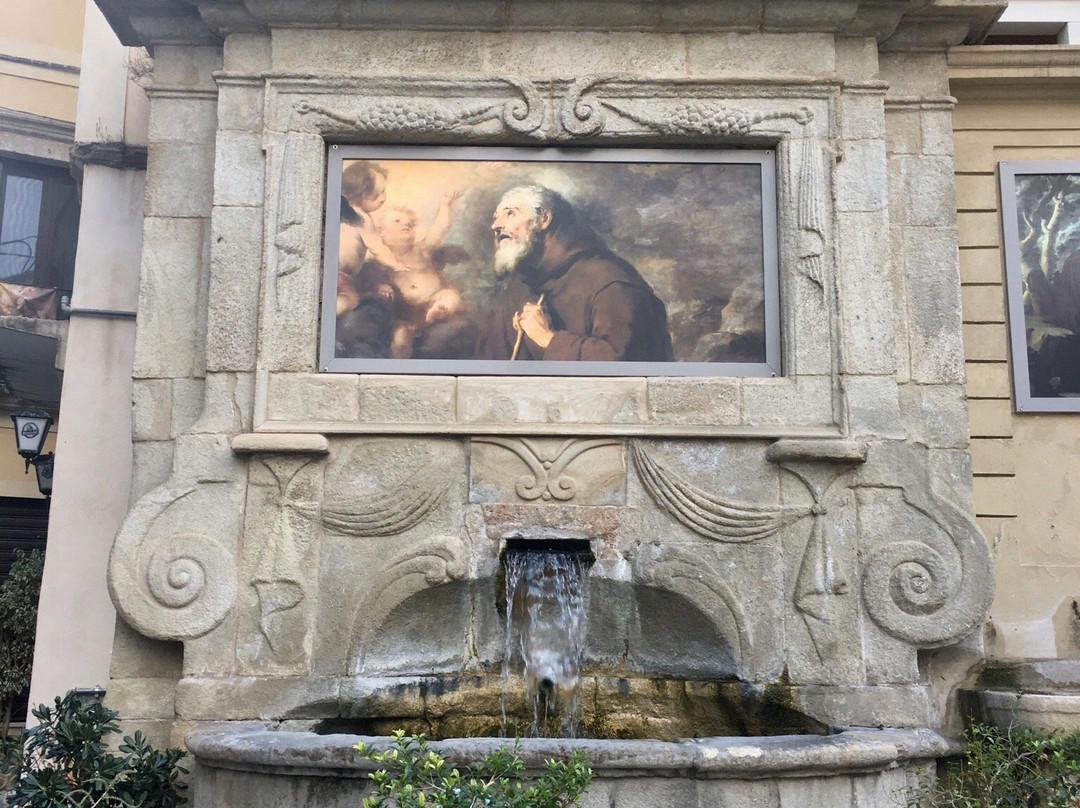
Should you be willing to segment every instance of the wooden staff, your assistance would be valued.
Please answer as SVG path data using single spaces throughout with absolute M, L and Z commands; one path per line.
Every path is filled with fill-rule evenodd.
M 522 343 L 524 332 L 519 323 L 515 327 L 517 334 L 510 361 L 515 361 L 519 352 Z M 544 298 L 543 292 L 539 297 L 536 305 L 542 305 Z

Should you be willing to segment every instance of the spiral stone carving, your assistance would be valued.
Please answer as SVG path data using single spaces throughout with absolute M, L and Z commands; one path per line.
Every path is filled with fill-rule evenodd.
M 933 642 L 940 632 L 936 615 L 956 592 L 956 580 L 943 556 L 929 545 L 914 541 L 902 541 L 885 545 L 869 558 L 863 580 L 864 599 L 872 619 L 893 636 L 915 643 Z
M 232 490 L 224 498 L 220 487 L 212 493 L 195 483 L 181 485 L 155 489 L 138 501 L 118 533 L 109 560 L 108 586 L 115 606 L 125 621 L 141 634 L 157 639 L 187 640 L 203 636 L 219 625 L 231 611 L 237 594 L 237 570 L 233 554 L 216 538 L 200 533 L 177 530 L 180 525 L 201 524 L 215 507 L 240 508 L 239 494 Z
M 174 536 L 150 555 L 146 573 L 147 587 L 154 599 L 165 608 L 186 609 L 200 601 L 211 606 L 211 615 L 204 616 L 216 623 L 225 617 L 237 590 L 237 576 L 220 574 L 232 566 L 232 557 L 212 538 L 193 533 Z
M 512 99 L 505 104 L 502 111 L 501 119 L 505 127 L 510 130 L 522 134 L 531 134 L 537 132 L 543 123 L 544 115 L 544 100 L 533 84 L 527 81 L 506 77 L 505 81 L 513 86 L 521 93 L 521 97 Z
M 597 85 L 610 79 L 604 77 L 593 76 L 576 80 L 570 87 L 560 106 L 560 122 L 567 133 L 576 136 L 587 136 L 596 134 L 603 130 L 606 122 L 604 111 L 599 100 L 589 93 Z
M 193 602 L 205 588 L 206 576 L 204 568 L 197 558 L 186 557 L 174 558 L 172 553 L 160 551 L 151 556 L 148 572 L 148 585 L 151 593 L 158 602 L 170 608 L 183 608 Z
M 943 553 L 926 542 L 913 540 L 891 542 L 877 549 L 867 558 L 862 577 L 862 594 L 867 611 L 874 622 L 891 636 L 921 647 L 932 647 L 955 642 L 977 626 L 988 608 L 992 592 L 992 575 L 989 556 L 980 532 L 972 520 L 952 504 L 940 502 L 941 510 L 938 515 L 923 511 L 934 520 L 955 547 L 956 553 Z

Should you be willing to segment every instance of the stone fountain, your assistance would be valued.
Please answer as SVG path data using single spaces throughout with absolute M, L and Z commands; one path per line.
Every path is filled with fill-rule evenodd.
M 599 777 L 586 805 L 883 806 L 953 745 L 953 691 L 982 656 L 978 631 L 991 598 L 991 560 L 971 505 L 945 48 L 981 36 L 1003 6 L 989 0 L 516 3 L 414 3 L 102 0 L 115 27 L 154 49 L 143 275 L 135 366 L 135 492 L 110 560 L 110 586 L 120 617 L 109 698 L 131 726 L 187 743 L 196 758 L 196 806 L 355 806 L 366 764 L 349 751 L 356 738 L 403 727 L 428 730 L 464 759 L 505 741 L 482 737 L 530 724 L 527 688 L 575 693 L 582 738 L 524 738 L 523 753 L 532 762 L 583 744 Z M 320 373 L 318 345 L 327 147 L 337 143 L 766 148 L 775 152 L 782 375 L 581 378 Z M 506 588 L 512 554 L 571 549 L 586 560 L 581 670 L 572 687 L 550 675 L 504 674 L 508 616 L 529 606 Z

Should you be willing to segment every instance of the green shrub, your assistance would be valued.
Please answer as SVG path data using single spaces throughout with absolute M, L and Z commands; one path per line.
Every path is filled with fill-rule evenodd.
M 1004 730 L 984 725 L 973 725 L 966 734 L 966 747 L 961 758 L 942 767 L 936 783 L 923 785 L 909 796 L 908 806 L 921 808 L 1074 808 L 1080 805 L 1080 729 L 1066 733 L 1014 729 Z
M 380 808 L 387 805 L 396 808 L 568 808 L 577 804 L 594 776 L 584 754 L 576 750 L 568 761 L 547 761 L 547 772 L 531 780 L 524 775 L 524 764 L 517 752 L 504 748 L 484 756 L 476 766 L 456 767 L 435 750 L 430 749 L 425 735 L 406 735 L 402 730 L 393 734 L 394 744 L 386 750 L 379 750 L 360 743 L 355 746 L 362 755 L 383 767 L 369 775 L 375 784 L 376 794 L 363 799 L 363 808 Z
M 32 665 L 38 603 L 43 569 L 43 556 L 38 550 L 28 554 L 18 554 L 7 577 L 0 586 L 0 737 L 7 737 L 13 701 L 29 686 Z
M 108 750 L 105 736 L 119 732 L 118 713 L 74 694 L 57 699 L 53 708 L 42 705 L 32 711 L 39 724 L 23 733 L 21 772 L 8 795 L 8 805 L 14 808 L 175 808 L 186 801 L 180 792 L 186 787 L 178 778 L 187 771 L 178 764 L 186 753 L 178 749 L 155 750 L 139 732 L 124 738 L 115 755 Z

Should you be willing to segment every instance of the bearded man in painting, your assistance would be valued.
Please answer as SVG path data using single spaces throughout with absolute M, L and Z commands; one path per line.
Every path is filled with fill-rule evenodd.
M 487 333 L 481 338 L 477 359 L 525 359 L 557 361 L 673 361 L 673 356 L 665 306 L 633 266 L 610 251 L 593 229 L 581 220 L 572 206 L 561 195 L 543 186 L 531 185 L 514 187 L 503 195 L 493 215 L 496 271 L 509 276 L 506 287 L 497 300 Z

